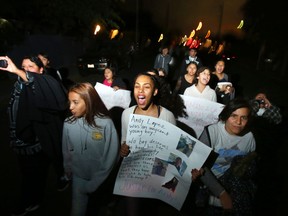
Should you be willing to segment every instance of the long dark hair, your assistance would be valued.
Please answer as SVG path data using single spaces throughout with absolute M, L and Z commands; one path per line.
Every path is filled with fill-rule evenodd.
M 109 116 L 110 118 L 109 112 L 99 95 L 91 83 L 85 82 L 87 83 L 77 83 L 75 84 L 69 89 L 68 93 L 70 92 L 74 92 L 80 95 L 80 97 L 84 100 L 86 107 L 86 112 L 84 117 L 88 125 L 92 126 L 97 127 L 97 125 L 95 121 L 94 116 L 102 117 Z M 75 116 L 70 116 L 68 120 L 72 122 L 76 120 Z

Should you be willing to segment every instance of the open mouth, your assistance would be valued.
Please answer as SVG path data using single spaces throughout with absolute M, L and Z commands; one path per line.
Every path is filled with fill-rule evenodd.
M 145 96 L 138 96 L 138 104 L 140 105 L 144 105 L 146 100 L 145 101 Z
M 208 83 L 210 81 L 206 79 L 202 79 L 203 84 L 204 83 Z

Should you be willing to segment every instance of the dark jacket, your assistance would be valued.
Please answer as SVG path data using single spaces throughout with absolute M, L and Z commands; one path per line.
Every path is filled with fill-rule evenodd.
M 10 120 L 11 147 L 19 154 L 32 154 L 42 149 L 44 151 L 48 154 L 53 157 L 61 155 L 62 130 L 65 113 L 67 109 L 67 96 L 64 87 L 52 77 L 48 75 L 42 75 L 28 72 L 29 81 L 25 82 L 18 80 L 15 84 L 15 89 L 13 90 L 11 99 L 8 108 Z M 38 146 L 37 148 L 33 148 L 33 145 Z

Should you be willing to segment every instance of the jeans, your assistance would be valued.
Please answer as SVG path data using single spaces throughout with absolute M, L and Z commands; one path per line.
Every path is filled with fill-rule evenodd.
M 86 192 L 85 187 L 87 183 L 87 180 L 85 180 L 74 175 L 73 174 L 72 183 L 72 201 L 71 216 L 85 216 L 87 208 L 89 198 L 89 194 Z

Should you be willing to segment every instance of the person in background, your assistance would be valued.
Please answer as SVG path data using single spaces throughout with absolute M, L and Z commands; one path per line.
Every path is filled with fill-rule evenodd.
M 185 89 L 193 85 L 193 83 L 197 69 L 198 69 L 197 63 L 196 62 L 192 62 L 187 65 L 186 72 L 183 76 L 181 75 L 178 79 L 176 85 L 174 89 L 173 94 L 182 94 L 183 96 Z
M 254 136 L 250 129 L 250 125 L 252 118 L 252 109 L 248 100 L 240 98 L 234 98 L 236 99 L 230 100 L 219 115 L 219 121 L 216 123 L 205 127 L 199 139 L 202 142 L 212 148 L 212 150 L 218 154 L 218 156 L 213 164 L 211 169 L 204 165 L 200 170 L 194 169 L 191 172 L 193 181 L 199 177 L 203 184 L 207 186 L 211 194 L 209 198 L 209 203 L 211 206 L 215 206 L 226 211 L 232 211 L 234 215 L 238 216 L 247 215 L 253 215 L 253 204 L 257 187 L 256 183 L 257 155 L 255 152 L 256 148 L 256 144 Z M 211 215 L 218 215 L 215 207 L 215 212 Z
M 283 151 L 286 145 L 287 127 L 284 126 L 285 120 L 282 115 L 281 110 L 275 103 L 271 102 L 273 98 L 269 93 L 269 92 L 265 87 L 259 90 L 255 93 L 250 101 L 252 107 L 254 112 L 254 120 L 252 126 L 254 136 L 257 143 L 256 151 L 259 156 L 258 170 L 257 177 L 258 181 L 258 185 L 257 203 L 271 206 L 278 206 L 278 200 L 276 199 L 271 200 L 270 197 L 278 197 L 283 189 L 282 187 L 279 187 L 280 177 L 271 178 L 267 178 L 267 170 L 275 170 L 275 164 L 278 164 L 277 167 L 281 167 L 285 165 L 280 161 L 282 160 L 277 153 Z M 281 174 L 283 169 L 280 169 Z
M 104 69 L 104 78 L 103 83 L 104 85 L 112 87 L 114 90 L 123 89 L 127 89 L 127 87 L 125 83 L 121 78 L 116 76 L 116 69 L 113 67 L 109 67 L 109 66 Z
M 64 175 L 62 151 L 62 142 L 61 144 L 63 123 L 67 107 L 67 98 L 64 87 L 52 77 L 44 73 L 44 66 L 41 60 L 36 56 L 27 56 L 23 58 L 20 70 L 8 56 L 1 56 L 0 60 L 6 60 L 9 65 L 5 68 L 0 68 L 2 70 L 17 75 L 17 80 L 12 91 L 8 108 L 8 112 L 10 125 L 10 145 L 13 151 L 17 154 L 21 175 L 21 194 L 19 204 L 13 209 L 12 216 L 24 215 L 30 212 L 36 211 L 40 206 L 44 198 L 46 183 L 50 165 L 53 164 L 57 177 L 57 187 L 59 191 L 65 190 L 70 183 L 62 176 Z
M 189 63 L 194 62 L 197 64 L 198 68 L 199 68 L 203 66 L 203 63 L 200 57 L 197 56 L 198 51 L 197 48 L 194 47 L 189 49 L 188 55 L 185 56 L 181 64 L 180 71 L 180 75 L 181 75 L 185 72 L 187 67 Z
M 127 157 L 130 152 L 129 147 L 126 143 L 126 137 L 127 133 L 130 114 L 135 114 L 149 116 L 162 119 L 172 124 L 176 125 L 176 120 L 172 112 L 162 106 L 158 105 L 154 98 L 160 93 L 158 83 L 156 78 L 155 80 L 155 75 L 151 75 L 147 73 L 141 73 L 136 76 L 134 83 L 134 96 L 137 104 L 124 110 L 121 117 L 122 121 L 122 131 L 121 138 L 120 157 Z M 158 206 L 160 201 L 152 199 L 139 198 L 129 197 L 125 197 L 125 204 L 126 215 L 148 215 L 147 206 Z
M 167 46 L 162 46 L 161 49 L 160 53 L 157 54 L 155 58 L 154 64 L 154 68 L 158 70 L 158 72 L 160 68 L 163 68 L 166 72 L 166 76 L 168 76 L 169 72 L 169 64 L 172 58 L 170 54 L 169 53 L 169 47 Z
M 260 92 L 255 95 L 254 99 L 251 100 L 252 107 L 256 117 L 263 118 L 269 122 L 270 123 L 276 125 L 280 124 L 282 121 L 282 115 L 280 111 L 280 108 L 270 102 L 270 101 L 267 97 L 266 93 L 262 92 Z
M 42 62 L 44 66 L 45 72 L 46 74 L 50 75 L 56 79 L 57 81 L 62 82 L 62 77 L 59 71 L 52 67 L 51 67 L 50 63 L 50 59 L 48 55 L 46 53 L 42 53 L 42 52 L 38 54 L 38 57 Z
M 108 177 L 117 161 L 119 152 L 119 144 L 118 135 L 112 120 L 109 116 L 109 112 L 94 88 L 90 83 L 77 83 L 69 89 L 68 94 L 70 105 L 70 110 L 72 115 L 65 120 L 63 130 L 63 152 L 65 172 L 69 179 L 72 179 L 72 201 L 71 216 L 85 216 L 89 199 L 89 195 L 96 191 L 99 187 Z
M 221 84 L 221 82 L 229 82 L 232 84 L 230 77 L 224 71 L 225 67 L 225 63 L 224 59 L 219 59 L 221 60 L 217 60 L 215 66 L 215 71 L 212 72 L 211 77 L 209 84 L 209 86 L 213 89 L 215 89 L 217 97 L 217 101 L 218 103 L 227 104 L 229 100 L 235 98 L 235 87 L 234 89 L 233 85 L 218 85 L 219 83 Z
M 184 95 L 186 96 L 190 96 L 197 97 L 205 99 L 216 102 L 217 100 L 215 90 L 211 89 L 209 85 L 208 84 L 210 80 L 211 73 L 209 68 L 207 67 L 200 67 L 197 71 L 194 78 L 194 84 L 190 87 L 186 88 L 185 92 L 184 90 Z

